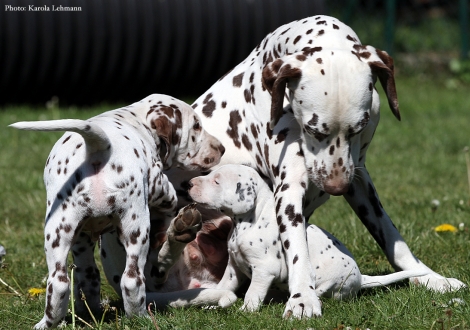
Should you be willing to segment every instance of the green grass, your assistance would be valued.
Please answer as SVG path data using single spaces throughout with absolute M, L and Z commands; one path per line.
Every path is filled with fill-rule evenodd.
M 382 119 L 368 154 L 367 166 L 386 209 L 413 252 L 433 269 L 446 276 L 458 278 L 466 283 L 470 283 L 470 217 L 469 192 L 463 148 L 470 143 L 470 99 L 467 88 L 446 89 L 444 83 L 428 78 L 410 78 L 398 77 L 397 82 L 403 122 L 396 121 L 383 100 Z M 60 134 L 17 131 L 6 126 L 14 121 L 78 117 L 85 118 L 103 111 L 105 107 L 89 109 L 65 109 L 55 110 L 9 107 L 0 112 L 0 143 L 2 154 L 0 158 L 0 242 L 7 250 L 4 266 L 0 271 L 0 278 L 21 294 L 16 296 L 6 285 L 0 284 L 0 329 L 29 329 L 43 316 L 44 296 L 30 297 L 27 292 L 30 287 L 41 287 L 47 272 L 43 247 L 43 221 L 45 206 L 45 193 L 42 181 L 43 166 L 50 150 Z M 455 293 L 437 294 L 420 287 L 411 286 L 406 282 L 391 287 L 367 290 L 351 301 L 341 302 L 323 299 L 323 318 L 307 320 L 282 320 L 283 306 L 278 304 L 264 306 L 259 313 L 248 314 L 238 311 L 241 301 L 231 308 L 224 310 L 206 310 L 196 308 L 155 313 L 160 329 L 339 329 L 346 327 L 365 329 L 470 329 L 470 293 L 468 288 Z M 317 211 L 311 221 L 329 230 L 344 242 L 355 256 L 363 273 L 370 274 L 388 273 L 392 270 L 380 249 L 342 198 L 333 198 Z M 102 329 L 154 329 L 152 321 L 146 318 L 126 319 L 119 309 L 119 321 L 115 322 L 113 313 L 109 312 L 110 319 L 103 325 Z M 432 229 L 443 222 L 457 226 L 464 222 L 465 229 L 455 234 L 449 233 L 437 234 Z M 103 296 L 109 297 L 118 308 L 117 297 L 103 279 Z M 462 298 L 466 304 L 446 306 L 452 298 Z M 431 205 L 433 198 L 441 201 L 438 209 L 433 211 Z M 85 328 L 84 324 L 78 321 L 77 326 Z M 67 329 L 71 329 L 69 317 Z

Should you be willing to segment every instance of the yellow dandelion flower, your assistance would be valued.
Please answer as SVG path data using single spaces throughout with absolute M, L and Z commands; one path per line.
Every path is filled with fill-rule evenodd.
M 32 296 L 39 296 L 41 294 L 46 292 L 47 291 L 43 288 L 30 288 L 28 291 L 28 293 Z
M 457 232 L 458 230 L 455 226 L 448 224 L 443 224 L 434 228 L 434 231 L 437 232 Z

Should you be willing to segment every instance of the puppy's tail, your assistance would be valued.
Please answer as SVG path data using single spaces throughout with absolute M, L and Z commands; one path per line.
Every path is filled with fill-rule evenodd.
M 429 274 L 429 270 L 411 270 L 407 271 L 401 271 L 390 274 L 379 276 L 372 276 L 362 275 L 361 289 L 376 287 L 380 286 L 384 286 L 400 281 L 413 277 L 417 277 L 427 275 Z
M 71 131 L 79 134 L 84 138 L 88 153 L 99 151 L 109 150 L 111 144 L 109 138 L 103 129 L 96 124 L 89 121 L 74 119 L 65 119 L 61 120 L 39 121 L 19 122 L 8 125 L 11 127 L 23 130 L 44 131 Z

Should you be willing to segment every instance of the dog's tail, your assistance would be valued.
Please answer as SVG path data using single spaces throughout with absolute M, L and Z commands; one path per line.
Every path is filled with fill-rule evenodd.
M 71 131 L 79 134 L 84 138 L 88 153 L 99 151 L 109 150 L 111 144 L 109 138 L 104 130 L 96 124 L 89 121 L 74 119 L 63 119 L 61 120 L 39 121 L 19 122 L 8 125 L 11 127 L 23 130 L 44 131 Z
M 417 277 L 427 275 L 429 274 L 429 270 L 411 270 L 407 271 L 401 271 L 390 274 L 378 276 L 372 276 L 362 275 L 361 289 L 376 287 L 380 286 L 384 286 L 400 281 L 413 277 Z

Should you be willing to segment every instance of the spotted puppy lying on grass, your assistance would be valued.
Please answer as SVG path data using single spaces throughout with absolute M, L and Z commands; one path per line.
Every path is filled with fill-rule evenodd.
M 44 180 L 47 192 L 47 208 L 45 220 L 45 250 L 48 268 L 47 295 L 44 317 L 34 328 L 39 329 L 55 327 L 66 314 L 70 292 L 70 281 L 67 271 L 67 255 L 72 248 L 76 268 L 74 274 L 74 290 L 76 297 L 83 293 L 90 308 L 94 311 L 100 308 L 100 279 L 93 253 L 96 241 L 101 233 L 115 229 L 116 235 L 126 251 L 125 268 L 120 275 L 120 286 L 127 316 L 146 314 L 145 281 L 151 274 L 143 274 L 149 247 L 150 211 L 159 213 L 161 221 L 169 222 L 175 216 L 176 192 L 162 170 L 174 165 L 191 170 L 207 169 L 219 162 L 225 150 L 218 140 L 206 132 L 199 123 L 199 118 L 189 105 L 170 96 L 154 94 L 127 107 L 109 111 L 87 120 L 62 120 L 14 123 L 10 126 L 20 129 L 40 131 L 67 131 L 54 146 L 47 160 L 44 172 Z M 176 260 L 185 245 L 172 245 L 167 240 L 167 246 L 160 251 L 158 272 L 162 278 L 172 264 L 166 260 Z M 85 303 L 79 297 L 75 302 L 77 312 L 86 313 Z
M 241 165 L 224 165 L 206 176 L 197 177 L 191 180 L 189 193 L 193 200 L 206 208 L 219 210 L 233 219 L 234 227 L 228 242 L 228 265 L 222 278 L 216 288 L 236 291 L 246 278 L 251 278 L 251 283 L 246 293 L 243 308 L 250 311 L 256 311 L 265 298 L 269 289 L 273 287 L 285 291 L 288 298 L 287 278 L 288 274 L 286 260 L 281 244 L 279 231 L 284 229 L 276 223 L 276 207 L 273 193 L 265 182 L 253 168 Z M 312 266 L 316 273 L 316 284 L 315 291 L 318 296 L 331 297 L 338 299 L 345 299 L 355 296 L 360 289 L 385 285 L 411 277 L 426 275 L 424 271 L 403 271 L 383 276 L 367 276 L 361 274 L 352 255 L 339 240 L 326 231 L 314 225 L 309 225 L 306 230 L 309 253 Z M 298 258 L 293 259 L 294 264 Z

